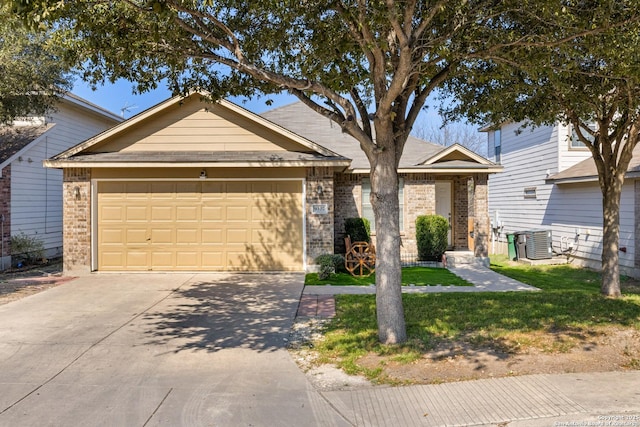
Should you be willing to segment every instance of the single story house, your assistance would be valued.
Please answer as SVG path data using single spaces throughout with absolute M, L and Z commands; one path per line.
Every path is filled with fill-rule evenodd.
M 45 166 L 64 170 L 64 267 L 67 272 L 111 271 L 242 270 L 305 271 L 318 254 L 341 252 L 344 217 L 371 216 L 367 165 L 356 141 L 341 132 L 338 127 L 299 102 L 259 116 L 225 100 L 212 104 L 203 101 L 201 94 L 195 93 L 185 98 L 173 97 L 46 161 Z M 415 253 L 415 217 L 422 214 L 441 213 L 451 219 L 451 248 L 458 251 L 474 248 L 476 256 L 486 259 L 489 224 L 487 201 L 487 177 L 502 168 L 461 146 L 444 147 L 410 138 L 400 165 L 403 251 Z
M 30 117 L 17 120 L 11 125 L 0 125 L 0 270 L 8 268 L 12 265 L 10 244 L 11 238 L 22 234 L 41 241 L 48 257 L 61 256 L 63 243 L 62 230 L 63 217 L 62 200 L 62 171 L 53 169 L 43 169 L 42 162 L 53 155 L 76 145 L 82 141 L 122 121 L 120 117 L 108 111 L 72 94 L 67 94 L 60 100 L 55 109 L 45 117 Z

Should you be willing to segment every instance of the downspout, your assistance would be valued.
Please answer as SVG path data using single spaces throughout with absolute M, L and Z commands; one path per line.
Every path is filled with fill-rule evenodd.
M 4 225 L 5 219 L 4 214 L 0 214 L 0 243 L 1 241 L 0 248 L 0 272 L 5 270 L 4 269 Z
M 49 168 L 45 168 L 45 205 L 44 209 L 45 209 L 44 231 L 46 237 L 48 234 L 48 180 L 48 176 Z M 48 145 L 48 136 L 45 136 L 45 158 L 49 158 Z

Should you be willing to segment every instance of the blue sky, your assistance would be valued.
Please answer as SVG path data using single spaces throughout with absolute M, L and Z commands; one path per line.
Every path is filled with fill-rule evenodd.
M 94 92 L 86 82 L 79 80 L 75 84 L 72 93 L 110 111 L 118 115 L 124 114 L 124 118 L 129 118 L 165 100 L 172 95 L 163 85 L 154 91 L 133 95 L 133 84 L 124 80 L 120 80 L 113 84 L 108 83 L 99 87 Z M 435 132 L 440 135 L 439 126 L 443 123 L 437 112 L 438 102 L 433 95 L 427 101 L 429 108 L 422 111 L 414 127 L 414 135 L 437 142 L 437 137 L 431 136 Z M 236 97 L 229 98 L 229 100 L 255 113 L 259 114 L 270 109 L 296 102 L 297 98 L 288 94 L 250 99 Z M 477 133 L 477 126 L 462 124 L 466 128 L 470 128 L 471 133 Z M 483 145 L 479 148 L 474 148 L 481 154 L 486 154 Z M 272 106 L 265 103 L 267 99 L 273 100 Z M 128 107 L 128 110 L 123 112 L 123 107 Z M 429 133 L 421 135 L 421 131 Z M 481 140 L 486 137 L 480 136 Z
M 74 94 L 116 114 L 121 115 L 123 107 L 131 107 L 124 113 L 124 117 L 128 118 L 145 110 L 165 100 L 172 95 L 163 85 L 154 91 L 133 95 L 133 84 L 125 80 L 119 80 L 114 84 L 108 83 L 99 87 L 94 92 L 89 85 L 81 80 L 77 80 L 72 91 Z M 266 97 L 250 99 L 236 97 L 228 99 L 255 113 L 261 113 L 270 109 L 296 102 L 297 98 L 288 94 L 268 97 L 274 101 L 272 105 L 266 105 Z M 423 111 L 421 119 L 426 121 L 440 123 L 440 120 L 434 108 L 430 107 L 428 111 Z
M 162 86 L 153 91 L 137 95 L 133 95 L 133 84 L 124 80 L 120 80 L 113 84 L 108 83 L 99 87 L 94 92 L 86 82 L 78 80 L 74 86 L 72 93 L 112 112 L 120 116 L 124 107 L 129 107 L 128 111 L 124 111 L 124 117 L 128 118 L 141 112 L 165 100 L 171 96 L 171 92 Z M 286 94 L 268 97 L 274 101 L 271 106 L 266 105 L 266 97 L 258 98 L 249 100 L 245 98 L 229 98 L 229 100 L 255 113 L 261 113 L 267 110 L 280 106 L 289 104 L 297 101 L 296 97 Z
M 133 94 L 134 85 L 126 80 L 119 80 L 114 84 L 107 83 L 98 87 L 95 91 L 86 83 L 81 80 L 77 80 L 72 92 L 76 95 L 112 112 L 127 119 L 169 98 L 171 94 L 167 88 L 161 85 L 157 90 L 140 94 Z M 422 111 L 414 127 L 414 135 L 439 143 L 445 143 L 437 139 L 441 132 L 439 128 L 443 122 L 437 112 L 438 102 L 433 95 L 427 101 L 428 108 Z M 286 94 L 249 99 L 232 96 L 229 100 L 253 112 L 258 114 L 271 109 L 298 101 L 296 97 Z M 477 126 L 465 124 L 464 128 L 469 128 L 472 134 L 477 132 Z M 484 147 L 474 149 L 484 155 Z M 274 102 L 270 105 L 266 104 L 268 98 Z M 484 135 L 479 138 L 484 139 Z M 127 107 L 126 111 L 122 110 Z

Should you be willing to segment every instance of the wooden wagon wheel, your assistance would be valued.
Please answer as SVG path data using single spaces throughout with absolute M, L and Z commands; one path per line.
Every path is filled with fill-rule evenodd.
M 365 242 L 354 242 L 351 247 L 345 258 L 345 265 L 347 269 L 353 276 L 366 277 L 370 276 L 375 270 L 375 255 L 369 251 L 369 245 Z

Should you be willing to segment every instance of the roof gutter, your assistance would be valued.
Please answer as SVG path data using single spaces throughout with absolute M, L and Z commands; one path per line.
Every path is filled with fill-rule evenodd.
M 397 173 L 421 173 L 444 174 L 476 173 L 498 173 L 502 172 L 504 168 L 501 166 L 482 166 L 477 168 L 439 168 L 435 167 L 425 168 L 399 168 Z M 357 174 L 369 174 L 371 169 L 365 168 L 357 168 L 350 171 L 350 173 Z
M 578 177 L 556 178 L 558 179 L 552 178 L 545 179 L 545 183 L 550 184 L 555 184 L 559 185 L 566 184 L 580 183 L 595 182 L 599 181 L 597 176 L 584 176 L 582 177 Z
M 66 168 L 163 168 L 171 167 L 172 168 L 201 168 L 205 167 L 226 168 L 290 167 L 312 167 L 316 166 L 337 167 L 348 167 L 351 160 L 329 161 L 325 160 L 315 161 L 260 161 L 238 162 L 93 162 L 89 161 L 85 162 L 49 159 L 43 161 L 44 167 L 61 169 Z
M 557 185 L 565 184 L 581 183 L 596 182 L 600 181 L 597 175 L 592 175 L 590 176 L 573 177 L 561 178 L 549 178 L 545 180 L 545 183 L 550 184 L 559 184 Z M 635 179 L 640 178 L 640 171 L 633 171 L 625 173 L 625 179 Z

